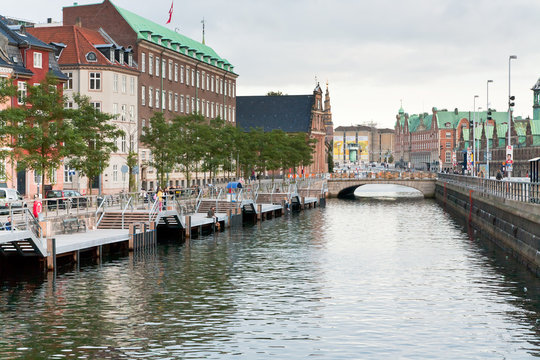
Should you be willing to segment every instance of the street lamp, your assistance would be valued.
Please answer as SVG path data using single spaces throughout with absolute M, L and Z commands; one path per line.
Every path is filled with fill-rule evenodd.
M 486 84 L 487 90 L 486 100 L 487 104 L 486 111 L 487 111 L 485 128 L 486 130 L 486 137 L 487 135 L 487 127 L 489 123 L 487 122 L 491 119 L 490 115 L 489 100 L 489 84 L 494 82 L 492 81 L 494 80 L 487 80 L 487 86 Z M 486 168 L 487 176 L 488 180 L 490 178 L 489 163 L 491 155 L 489 151 L 489 137 L 487 137 L 486 148 Z
M 481 150 L 480 148 L 481 144 L 479 141 L 477 145 L 477 140 L 475 137 L 474 141 L 476 146 L 476 149 L 475 160 L 476 173 L 478 173 L 479 165 L 479 155 Z M 477 109 L 478 119 L 478 123 L 482 123 L 481 122 L 480 114 L 482 107 L 478 107 Z
M 475 176 L 476 174 L 476 161 L 477 163 L 476 154 L 476 138 L 475 134 L 476 124 L 476 108 L 475 101 L 476 103 L 476 98 L 480 98 L 479 97 L 478 95 L 474 95 L 473 104 L 473 135 L 472 139 L 473 145 L 473 158 L 472 165 L 473 163 L 472 175 Z M 469 139 L 470 137 L 470 131 L 469 133 Z
M 509 89 L 508 112 L 508 146 L 512 145 L 511 144 L 511 113 L 513 104 L 511 101 L 511 60 L 513 59 L 517 59 L 517 55 L 510 55 L 509 58 L 509 81 L 508 85 Z M 511 171 L 507 171 L 508 175 L 508 178 L 512 177 L 511 176 Z

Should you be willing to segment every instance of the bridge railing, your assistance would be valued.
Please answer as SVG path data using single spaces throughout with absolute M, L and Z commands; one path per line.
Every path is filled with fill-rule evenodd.
M 436 176 L 436 174 L 431 172 L 415 171 L 384 170 L 384 171 L 369 171 L 360 171 L 340 173 L 333 173 L 329 174 L 331 179 L 401 179 L 405 180 L 412 179 L 434 179 Z
M 496 180 L 476 177 L 438 173 L 438 180 L 449 183 L 469 189 L 488 194 L 502 198 L 516 201 L 540 204 L 540 182 L 533 183 L 529 182 L 510 180 Z

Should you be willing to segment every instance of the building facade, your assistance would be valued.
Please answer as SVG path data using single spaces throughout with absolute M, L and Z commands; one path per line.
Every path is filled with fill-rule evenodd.
M 362 125 L 354 126 L 340 126 L 335 129 L 333 133 L 333 156 L 334 166 L 338 167 L 365 164 L 369 162 L 387 162 L 393 158 L 394 148 L 394 130 L 390 129 L 378 129 L 372 126 Z
M 323 105 L 323 93 L 318 83 L 312 95 L 255 96 L 241 96 L 237 97 L 238 111 L 238 121 L 237 125 L 245 131 L 252 129 L 260 128 L 266 132 L 278 129 L 288 133 L 304 133 L 311 139 L 315 139 L 314 151 L 312 157 L 312 164 L 301 169 L 297 169 L 300 175 L 322 174 L 328 172 L 327 151 L 328 147 L 326 141 L 327 131 L 325 121 L 325 109 Z M 282 169 L 279 175 L 287 175 L 289 169 Z
M 118 150 L 111 154 L 108 165 L 99 179 L 92 179 L 92 186 L 97 193 L 100 189 L 103 194 L 111 194 L 128 190 L 127 156 L 129 151 L 137 152 L 138 144 L 137 101 L 138 79 L 139 72 L 133 59 L 131 50 L 116 45 L 106 33 L 83 28 L 76 25 L 70 26 L 58 26 L 38 27 L 27 30 L 32 34 L 43 41 L 55 47 L 60 67 L 68 79 L 64 85 L 64 93 L 67 97 L 66 108 L 74 108 L 73 95 L 78 94 L 88 96 L 96 109 L 115 116 L 110 122 L 120 129 L 126 134 L 115 140 Z M 64 168 L 64 189 L 76 189 L 84 193 L 87 188 L 88 179 L 79 176 L 77 172 L 71 173 L 66 161 Z
M 236 80 L 238 76 L 234 71 L 234 66 L 220 56 L 210 47 L 119 7 L 107 0 L 99 4 L 64 7 L 63 12 L 64 25 L 80 24 L 85 27 L 98 31 L 102 29 L 115 40 L 118 45 L 131 49 L 140 73 L 138 84 L 138 138 L 148 125 L 153 114 L 158 111 L 163 113 L 166 119 L 171 119 L 175 116 L 198 113 L 209 119 L 219 117 L 231 123 L 236 123 Z M 145 164 L 153 155 L 140 143 L 139 150 L 139 157 L 141 161 L 140 180 L 143 187 L 149 189 L 157 187 L 155 170 Z M 195 178 L 187 185 L 183 175 L 179 170 L 169 174 L 168 186 L 174 187 L 195 185 Z
M 4 108 L 9 107 L 26 107 L 25 99 L 29 86 L 40 84 L 50 72 L 59 81 L 58 90 L 62 92 L 63 82 L 68 80 L 60 70 L 57 63 L 53 47 L 47 44 L 28 33 L 25 26 L 17 25 L 8 25 L 5 19 L 0 18 L 0 77 L 12 80 L 18 91 L 18 95 L 4 100 L 1 106 Z M 41 176 L 38 172 L 23 168 L 17 164 L 17 159 L 12 159 L 2 164 L 4 176 L 0 181 L 0 186 L 4 187 L 15 188 L 25 197 L 32 197 L 40 192 Z M 63 169 L 56 169 L 45 177 L 45 189 L 61 189 L 63 185 Z M 4 151 L 11 151 L 12 140 L 7 140 L 2 147 Z

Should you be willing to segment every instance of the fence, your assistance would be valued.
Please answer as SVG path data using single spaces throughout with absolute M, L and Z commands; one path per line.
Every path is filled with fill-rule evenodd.
M 535 183 L 520 181 L 498 180 L 484 178 L 438 173 L 438 180 L 470 189 L 502 198 L 516 201 L 540 204 L 540 182 L 535 182 Z

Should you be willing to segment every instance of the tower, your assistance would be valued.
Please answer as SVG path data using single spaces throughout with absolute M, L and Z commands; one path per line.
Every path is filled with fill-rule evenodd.
M 540 119 L 540 77 L 538 80 L 531 90 L 533 90 L 533 120 Z
M 324 106 L 324 112 L 323 119 L 326 131 L 326 143 L 330 143 L 332 141 L 333 137 L 333 126 L 331 109 L 330 100 L 330 96 L 328 86 L 328 80 L 326 83 L 326 88 Z

